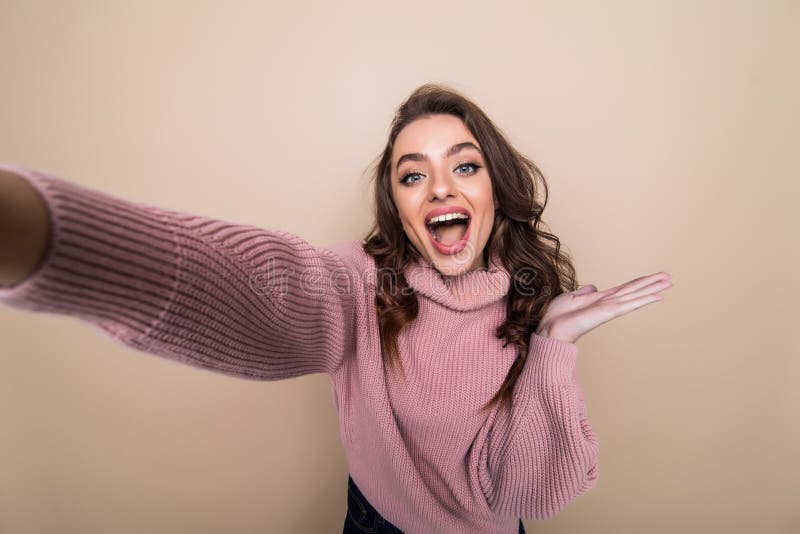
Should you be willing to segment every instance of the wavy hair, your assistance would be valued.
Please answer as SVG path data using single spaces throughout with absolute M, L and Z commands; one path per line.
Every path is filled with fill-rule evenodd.
M 497 205 L 493 227 L 483 252 L 484 266 L 495 253 L 511 276 L 510 288 L 506 298 L 506 319 L 495 331 L 496 338 L 505 340 L 502 346 L 517 345 L 518 355 L 499 390 L 482 409 L 488 410 L 500 402 L 510 409 L 515 384 L 525 366 L 531 336 L 539 324 L 549 302 L 563 292 L 577 289 L 576 273 L 568 253 L 561 251 L 560 239 L 543 229 L 542 215 L 548 199 L 548 187 L 542 174 L 534 162 L 519 153 L 479 107 L 458 91 L 438 83 L 428 83 L 417 88 L 399 107 L 390 125 L 388 141 L 383 151 L 372 163 L 370 175 L 374 193 L 374 222 L 364 240 L 363 249 L 375 259 L 377 274 L 375 298 L 384 364 L 390 369 L 398 367 L 406 379 L 398 351 L 397 338 L 404 326 L 416 318 L 419 310 L 416 292 L 408 284 L 403 274 L 408 265 L 421 256 L 405 234 L 393 197 L 391 183 L 391 165 L 393 148 L 400 131 L 413 121 L 434 114 L 450 114 L 460 118 L 481 147 Z

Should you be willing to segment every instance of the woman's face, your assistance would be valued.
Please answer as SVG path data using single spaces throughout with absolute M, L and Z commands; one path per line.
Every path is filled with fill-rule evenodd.
M 491 178 L 487 170 L 480 146 L 460 118 L 447 114 L 435 114 L 413 121 L 402 129 L 395 142 L 391 164 L 392 193 L 405 233 L 418 252 L 442 274 L 450 276 L 485 267 L 482 253 L 491 231 L 494 219 L 494 204 Z M 450 222 L 434 220 L 432 227 L 427 224 L 431 217 L 443 214 L 457 213 Z

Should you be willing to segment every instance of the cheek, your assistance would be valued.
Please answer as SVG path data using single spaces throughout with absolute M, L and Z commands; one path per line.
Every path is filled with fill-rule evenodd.
M 487 206 L 493 207 L 494 201 L 493 194 L 493 190 L 490 179 L 487 179 L 484 185 L 483 197 Z
M 469 193 L 469 198 L 475 209 L 479 211 L 491 219 L 493 218 L 494 200 L 491 184 L 488 180 L 484 183 L 476 184 Z
M 396 202 L 395 205 L 398 215 L 400 221 L 403 227 L 407 227 L 410 223 L 410 219 L 409 214 L 405 206 L 402 202 Z
M 493 191 L 491 186 L 491 182 L 487 180 L 486 184 L 482 184 L 482 187 L 477 196 L 480 200 L 480 208 L 483 212 L 484 216 L 482 223 L 483 228 L 486 233 L 490 232 L 491 228 L 493 227 L 495 214 Z
M 416 195 L 409 191 L 397 191 L 394 198 L 397 211 L 404 228 L 409 229 L 415 224 L 420 217 L 420 213 L 421 199 Z
M 403 212 L 399 212 L 400 220 L 403 229 L 409 238 L 413 238 L 415 235 L 414 229 L 412 221 L 407 218 Z

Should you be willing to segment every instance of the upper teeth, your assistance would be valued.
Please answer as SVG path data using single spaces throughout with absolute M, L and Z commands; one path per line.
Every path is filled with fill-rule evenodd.
M 465 214 L 461 213 L 450 213 L 431 218 L 428 222 L 428 224 L 433 224 L 454 219 L 466 219 L 470 218 Z

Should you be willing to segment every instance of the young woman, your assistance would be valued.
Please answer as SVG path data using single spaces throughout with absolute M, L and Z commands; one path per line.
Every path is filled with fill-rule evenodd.
M 577 373 L 577 339 L 601 324 L 664 298 L 658 293 L 671 287 L 670 274 L 660 271 L 602 291 L 590 284 L 577 287 L 574 268 L 556 237 L 540 228 L 548 188 L 537 166 L 516 151 L 482 111 L 458 91 L 428 83 L 415 90 L 396 113 L 385 149 L 374 166 L 375 222 L 365 239 L 318 247 L 289 232 L 242 225 L 125 200 L 48 173 L 6 163 L 0 171 L 0 302 L 20 309 L 70 315 L 89 322 L 126 346 L 217 372 L 257 380 L 276 380 L 314 373 L 329 373 L 349 472 L 346 532 L 473 533 L 524 533 L 521 518 L 549 519 L 597 483 L 599 442 L 590 425 Z

